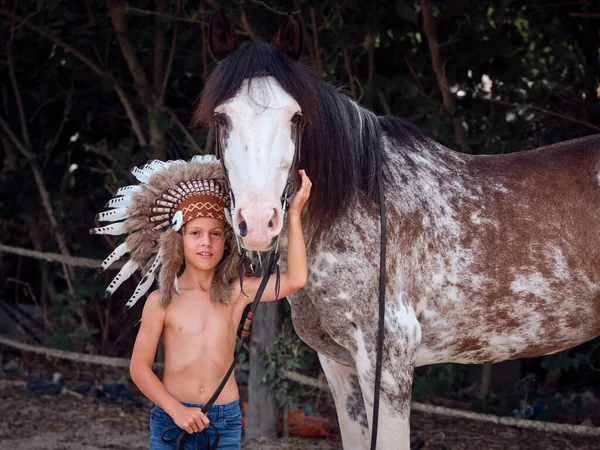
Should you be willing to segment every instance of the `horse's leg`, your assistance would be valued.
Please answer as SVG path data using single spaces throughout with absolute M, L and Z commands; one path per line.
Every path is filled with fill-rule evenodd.
M 410 430 L 409 423 L 412 383 L 415 359 L 421 336 L 420 326 L 412 308 L 401 305 L 394 311 L 386 310 L 386 321 L 379 406 L 377 450 L 410 450 Z M 367 328 L 364 332 L 359 329 L 355 330 L 356 354 L 355 358 L 358 377 L 367 413 L 369 427 L 371 431 L 373 422 L 374 384 L 375 376 L 377 331 Z
M 343 444 L 344 450 L 361 450 L 368 449 L 370 438 L 366 412 L 364 407 L 363 398 L 358 379 L 356 367 L 343 365 L 321 354 L 318 354 L 320 362 L 326 376 L 335 403 Z

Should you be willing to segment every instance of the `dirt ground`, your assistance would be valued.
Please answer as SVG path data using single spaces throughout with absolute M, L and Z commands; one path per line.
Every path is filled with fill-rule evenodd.
M 99 450 L 103 449 L 134 450 L 148 449 L 148 414 L 145 408 L 128 404 L 110 404 L 87 398 L 79 398 L 73 395 L 50 395 L 32 396 L 17 388 L 13 388 L 0 400 L 2 415 L 0 426 L 0 450 Z M 598 439 L 556 435 L 460 420 L 431 416 L 413 412 L 411 423 L 414 448 L 431 449 L 521 449 L 525 450 L 576 449 L 600 449 Z M 341 441 L 333 439 L 290 439 L 273 440 L 263 439 L 244 439 L 242 449 L 281 450 L 342 450 Z
M 99 386 L 99 380 L 111 379 L 124 381 L 124 370 L 118 369 L 107 371 L 89 367 L 83 371 L 75 365 L 51 363 L 41 357 L 27 363 L 12 364 L 15 370 L 5 370 L 9 383 L 8 387 L 4 387 L 0 379 L 0 450 L 99 450 L 103 449 L 124 450 L 148 449 L 148 430 L 149 406 L 141 397 L 134 397 L 135 401 L 116 402 L 101 398 L 95 398 L 68 391 L 59 395 L 33 395 L 25 390 L 26 379 L 33 377 L 52 378 L 52 373 L 58 370 L 64 375 L 61 384 L 71 386 L 83 381 Z M 411 416 L 411 436 L 414 450 L 446 450 L 452 449 L 493 450 L 500 449 L 531 450 L 600 449 L 600 440 L 596 438 L 586 438 L 533 431 L 413 412 Z M 243 439 L 242 448 L 268 450 L 342 450 L 341 439 L 290 439 Z

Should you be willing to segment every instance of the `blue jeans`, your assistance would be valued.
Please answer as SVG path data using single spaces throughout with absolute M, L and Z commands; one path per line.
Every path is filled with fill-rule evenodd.
M 230 403 L 221 405 L 213 405 L 209 410 L 207 416 L 211 423 L 219 431 L 219 450 L 239 450 L 241 446 L 241 438 L 242 426 L 241 422 L 242 414 L 239 405 L 239 401 L 237 400 Z M 151 411 L 150 422 L 150 450 L 171 450 L 175 449 L 175 443 L 171 444 L 164 443 L 161 439 L 161 434 L 164 429 L 169 426 L 175 425 L 173 419 L 162 409 L 156 405 Z M 185 446 L 185 450 L 205 450 L 204 435 L 201 433 L 195 433 L 188 437 Z M 207 429 L 211 445 L 214 445 L 215 435 L 215 429 L 210 425 Z M 168 439 L 174 439 L 181 430 L 168 432 L 164 437 Z M 203 405 L 194 404 L 182 402 L 184 406 L 202 408 Z

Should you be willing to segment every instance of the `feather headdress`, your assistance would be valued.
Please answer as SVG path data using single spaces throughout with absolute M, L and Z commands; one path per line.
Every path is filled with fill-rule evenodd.
M 223 186 L 223 168 L 214 155 L 194 156 L 191 161 L 152 161 L 141 168 L 133 167 L 132 172 L 140 184 L 120 188 L 106 206 L 107 210 L 98 214 L 95 220 L 113 222 L 103 227 L 91 229 L 90 234 L 128 235 L 124 243 L 118 246 L 104 261 L 101 266 L 103 270 L 129 252 L 130 258 L 106 289 L 106 297 L 110 296 L 117 288 L 137 270 L 141 270 L 143 277 L 124 309 L 130 309 L 152 286 L 157 272 L 160 286 L 161 304 L 165 307 L 169 304 L 174 289 L 178 294 L 177 277 L 183 263 L 183 240 L 179 231 L 184 224 L 197 217 L 211 217 L 226 221 L 228 213 L 229 199 Z M 211 295 L 213 301 L 229 303 L 231 291 L 229 282 L 238 275 L 239 256 L 230 244 L 215 272 Z

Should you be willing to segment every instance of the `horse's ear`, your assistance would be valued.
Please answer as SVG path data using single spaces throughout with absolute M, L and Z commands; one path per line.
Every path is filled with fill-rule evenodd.
M 301 54 L 303 38 L 303 33 L 302 26 L 296 14 L 289 13 L 285 21 L 278 30 L 274 43 L 277 48 L 293 60 L 297 60 Z
M 222 8 L 213 14 L 210 21 L 209 30 L 209 46 L 212 53 L 215 58 L 220 61 L 238 48 L 239 44 L 235 32 L 234 27 Z

